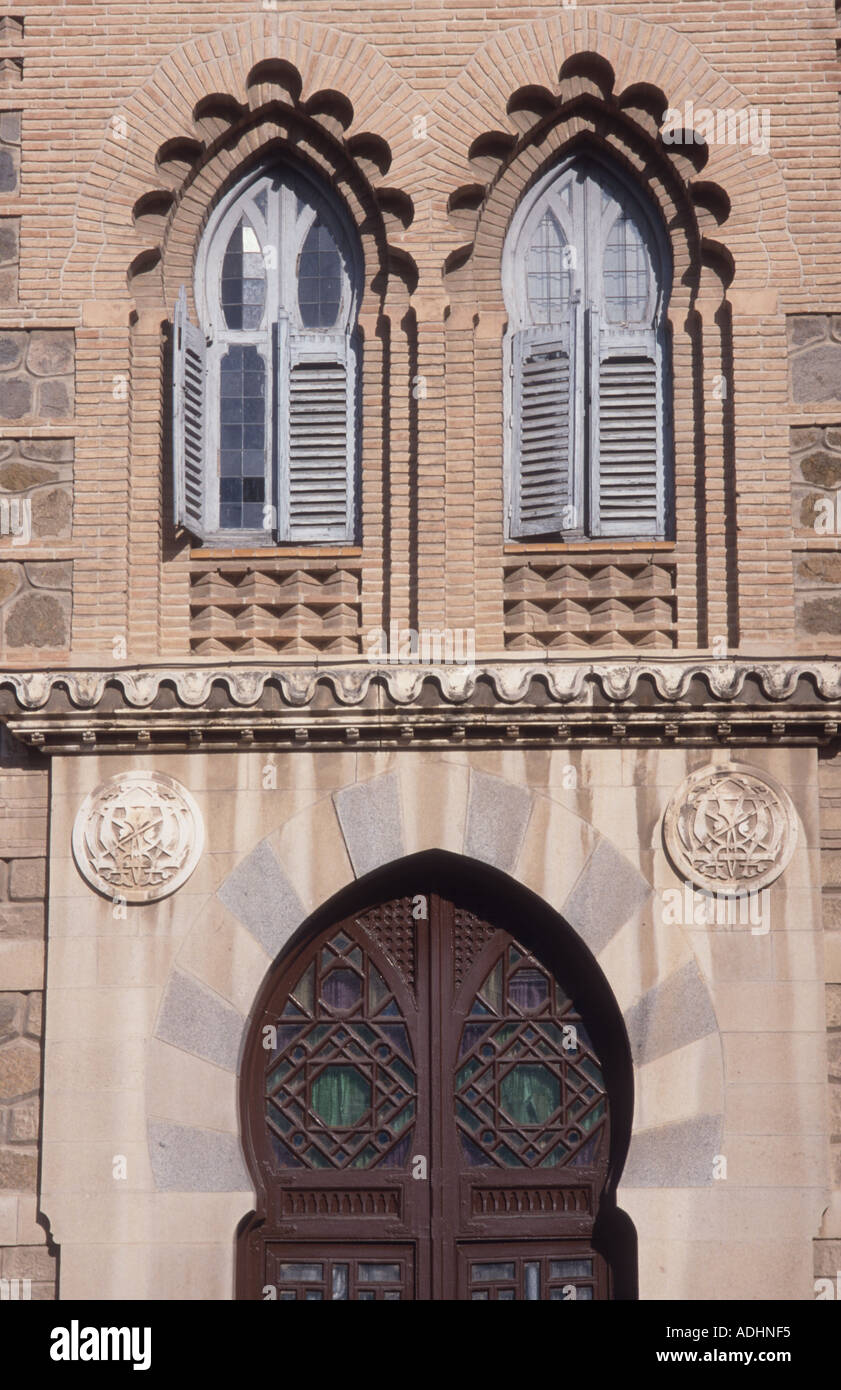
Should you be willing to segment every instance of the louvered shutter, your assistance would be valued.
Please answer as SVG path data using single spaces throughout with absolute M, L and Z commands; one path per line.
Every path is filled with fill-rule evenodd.
M 518 331 L 512 341 L 512 485 L 511 489 L 512 535 L 521 536 L 569 530 L 572 517 L 576 394 L 575 387 L 576 319 L 575 315 L 564 325 Z
M 204 537 L 206 366 L 206 351 L 204 335 L 188 318 L 185 290 L 182 286 L 175 308 L 173 320 L 173 471 L 174 521 L 200 539 Z
M 634 539 L 660 535 L 663 529 L 663 432 L 660 358 L 655 331 L 601 326 L 595 310 L 592 317 L 591 400 L 592 521 L 594 534 Z
M 281 388 L 278 393 L 278 436 L 281 448 L 280 493 L 280 539 L 352 541 L 354 534 L 354 493 L 356 442 L 356 393 L 357 355 L 353 336 L 291 333 L 285 320 L 279 324 L 279 351 L 281 362 Z

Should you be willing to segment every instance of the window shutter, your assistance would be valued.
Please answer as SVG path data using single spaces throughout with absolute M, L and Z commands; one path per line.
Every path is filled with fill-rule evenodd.
M 279 343 L 283 388 L 277 393 L 280 414 L 278 436 L 281 445 L 280 530 L 282 540 L 321 540 L 348 541 L 354 539 L 354 493 L 356 445 L 356 398 L 357 354 L 353 336 L 291 333 L 285 320 L 279 324 Z
M 594 534 L 641 538 L 663 534 L 663 441 L 660 355 L 654 331 L 601 326 L 594 310 L 592 329 L 593 352 L 592 375 L 598 390 L 591 390 L 591 436 L 593 524 Z
M 204 536 L 206 354 L 204 334 L 188 318 L 185 288 L 182 286 L 175 308 L 173 323 L 173 421 L 174 521 L 200 539 Z
M 574 500 L 573 473 L 575 389 L 576 321 L 575 313 L 564 325 L 518 331 L 512 339 L 513 359 L 512 535 L 522 536 L 572 530 L 570 511 Z

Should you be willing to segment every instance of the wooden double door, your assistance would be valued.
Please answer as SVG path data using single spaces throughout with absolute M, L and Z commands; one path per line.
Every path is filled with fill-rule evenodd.
M 419 884 L 417 892 L 378 903 L 323 929 L 286 959 L 266 993 L 246 1054 L 243 1084 L 243 1140 L 258 1186 L 258 1209 L 239 1238 L 238 1297 L 284 1301 L 359 1300 L 578 1301 L 611 1297 L 608 1271 L 591 1238 L 608 1162 L 610 1115 L 602 1067 L 576 1003 L 554 971 L 517 936 L 518 922 L 461 892 Z

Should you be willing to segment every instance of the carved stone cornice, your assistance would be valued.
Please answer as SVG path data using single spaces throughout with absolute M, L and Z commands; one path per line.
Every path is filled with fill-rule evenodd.
M 0 718 L 14 735 L 46 751 L 149 747 L 242 746 L 246 744 L 370 743 L 607 742 L 823 742 L 836 736 L 841 697 L 841 661 L 807 659 L 687 659 L 673 657 L 630 661 L 494 660 L 474 665 L 370 664 L 354 659 L 317 663 L 235 663 L 15 671 L 0 672 Z

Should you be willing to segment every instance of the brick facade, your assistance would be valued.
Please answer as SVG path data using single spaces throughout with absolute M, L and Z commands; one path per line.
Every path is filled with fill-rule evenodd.
M 365 655 L 366 633 L 398 627 L 472 630 L 482 659 L 728 657 L 841 657 L 841 288 L 837 251 L 841 204 L 837 14 L 830 0 L 778 0 L 747 0 L 734 10 L 714 0 L 640 0 L 420 3 L 400 9 L 384 3 L 152 0 L 141 8 L 83 0 L 62 8 L 24 4 L 0 24 L 0 660 L 11 671 L 258 660 L 324 661 Z M 249 161 L 292 146 L 340 192 L 359 231 L 364 256 L 361 543 L 237 551 L 198 546 L 173 526 L 168 393 L 173 302 L 185 284 L 192 313 L 195 247 L 215 203 Z M 672 245 L 675 275 L 668 317 L 674 368 L 675 536 L 666 542 L 510 543 L 505 534 L 502 247 L 511 218 L 527 187 L 568 147 L 607 150 L 656 202 Z M 53 1258 L 35 1216 L 48 803 L 46 763 L 13 752 L 0 766 L 0 1212 L 1 1277 L 31 1278 L 39 1297 L 54 1289 Z M 834 758 L 819 763 L 824 907 L 832 1181 L 839 1188 L 839 1027 Z M 665 107 L 767 112 L 769 144 L 667 145 L 657 133 Z M 837 1257 L 833 1231 L 819 1247 L 818 1271 Z M 26 507 L 26 543 L 11 531 Z M 816 525 L 822 502 L 836 529 Z

